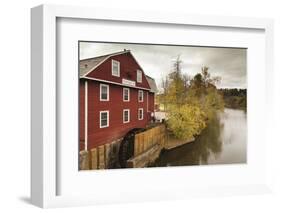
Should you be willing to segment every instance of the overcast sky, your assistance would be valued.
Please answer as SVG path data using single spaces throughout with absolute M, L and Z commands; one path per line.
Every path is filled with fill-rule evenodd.
M 160 85 L 161 78 L 165 76 L 171 71 L 172 63 L 179 55 L 182 62 L 182 72 L 193 76 L 200 71 L 202 66 L 207 66 L 212 76 L 221 76 L 221 81 L 218 87 L 223 88 L 247 88 L 247 76 L 246 69 L 247 65 L 246 60 L 246 49 L 222 48 L 199 47 L 181 46 L 150 45 L 128 44 L 97 43 L 93 42 L 80 42 L 80 59 L 88 58 L 120 51 L 124 49 L 130 50 L 146 74 L 154 78 L 158 86 Z

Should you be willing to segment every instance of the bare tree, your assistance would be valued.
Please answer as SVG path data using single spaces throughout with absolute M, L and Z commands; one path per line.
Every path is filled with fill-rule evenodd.
M 221 78 L 217 76 L 211 77 L 211 75 L 209 71 L 209 67 L 205 66 L 204 65 L 201 69 L 202 80 L 205 85 L 205 87 L 212 86 L 210 85 L 214 86 L 220 82 L 221 80 Z

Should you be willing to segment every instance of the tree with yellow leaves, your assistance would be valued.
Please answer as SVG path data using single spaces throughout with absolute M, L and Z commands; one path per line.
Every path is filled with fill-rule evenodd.
M 188 139 L 199 134 L 207 126 L 207 120 L 215 116 L 217 110 L 222 110 L 224 105 L 222 97 L 218 92 L 215 85 L 221 79 L 218 77 L 211 77 L 208 67 L 202 67 L 201 72 L 197 74 L 191 79 L 185 75 L 182 75 L 180 65 L 181 61 L 178 57 L 174 64 L 174 71 L 170 74 L 165 96 L 168 116 L 167 124 L 169 128 L 177 138 L 184 139 Z

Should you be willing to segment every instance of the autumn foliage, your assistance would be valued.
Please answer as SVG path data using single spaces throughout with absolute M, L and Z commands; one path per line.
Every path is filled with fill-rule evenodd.
M 173 132 L 174 136 L 181 139 L 188 139 L 200 134 L 203 129 L 207 126 L 208 120 L 213 118 L 218 110 L 223 110 L 224 106 L 223 98 L 217 90 L 216 85 L 221 79 L 218 77 L 211 77 L 208 67 L 202 67 L 201 72 L 197 74 L 192 78 L 186 75 L 181 73 L 180 65 L 181 61 L 178 59 L 175 63 L 174 67 L 175 67 L 174 71 L 164 80 L 162 86 L 165 86 L 164 91 L 159 98 L 159 102 L 163 104 L 164 108 L 168 115 L 167 124 L 169 130 Z

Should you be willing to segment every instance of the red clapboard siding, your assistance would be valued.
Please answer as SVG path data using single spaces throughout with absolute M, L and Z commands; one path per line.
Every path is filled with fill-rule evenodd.
M 128 52 L 123 54 L 112 56 L 97 67 L 92 72 L 88 73 L 87 77 L 92 78 L 87 80 L 82 78 L 80 80 L 79 92 L 80 96 L 79 111 L 79 120 L 80 150 L 84 149 L 85 131 L 85 80 L 88 84 L 88 117 L 87 121 L 88 127 L 88 150 L 123 137 L 129 131 L 134 128 L 145 128 L 150 122 L 151 118 L 150 114 L 154 111 L 154 93 L 148 92 L 150 87 L 143 71 L 130 52 Z M 136 82 L 136 87 L 146 88 L 142 91 L 144 95 L 143 102 L 138 102 L 138 91 L 141 89 L 128 87 L 130 90 L 130 102 L 123 102 L 123 89 L 127 87 L 124 85 L 118 85 L 113 83 L 122 84 L 122 78 Z M 109 101 L 100 101 L 100 84 L 105 84 L 109 85 Z M 109 126 L 104 128 L 100 128 L 100 111 L 109 111 Z M 120 62 L 120 77 L 112 76 L 112 59 L 116 60 Z M 130 109 L 130 123 L 123 123 L 123 109 Z M 137 70 L 142 70 L 142 83 L 137 83 Z M 143 108 L 144 115 L 142 120 L 138 120 L 138 108 Z M 107 84 L 95 79 L 98 79 L 109 82 Z
M 154 106 L 155 102 L 155 98 L 154 93 L 150 92 L 149 93 L 149 100 L 148 101 L 149 105 L 148 103 L 149 108 L 147 109 L 151 112 L 154 112 L 155 104 Z
M 150 89 L 149 85 L 141 68 L 132 56 L 130 52 L 124 54 L 113 56 L 112 56 L 103 63 L 100 65 L 93 71 L 88 74 L 87 77 L 90 77 L 104 80 L 111 81 L 118 83 L 122 83 L 122 78 L 130 80 L 135 81 L 137 87 L 141 87 L 145 88 Z M 111 70 L 112 63 L 112 59 L 116 60 L 120 62 L 120 77 L 112 76 L 112 68 Z M 142 72 L 142 83 L 140 83 L 136 82 L 137 77 L 137 70 L 141 70 Z
M 148 118 L 148 114 L 146 108 L 147 94 L 148 93 L 144 92 L 144 97 L 143 102 L 138 102 L 138 89 L 130 88 L 130 102 L 123 102 L 123 86 L 109 84 L 109 101 L 100 101 L 99 97 L 100 83 L 96 81 L 91 81 L 91 79 L 88 83 L 88 150 L 98 146 L 122 137 L 130 130 L 134 128 L 144 128 L 149 122 Z M 103 128 L 99 128 L 99 117 L 100 111 L 104 111 L 109 110 L 109 127 Z M 130 123 L 123 123 L 123 109 L 130 109 Z M 144 112 L 144 116 L 143 120 L 138 120 L 138 108 L 143 108 Z M 80 131 L 83 129 L 81 126 Z

